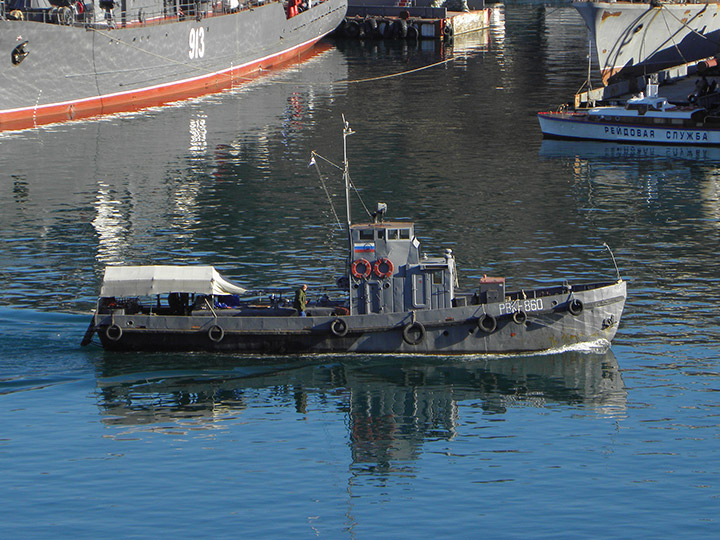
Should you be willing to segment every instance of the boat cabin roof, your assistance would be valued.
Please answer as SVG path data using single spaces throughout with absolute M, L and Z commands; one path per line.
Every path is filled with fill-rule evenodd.
M 412 240 L 414 233 L 414 223 L 410 222 L 399 222 L 380 221 L 376 222 L 364 223 L 351 225 L 351 233 L 354 240 L 359 241 L 366 241 L 378 239 L 395 240 Z
M 677 108 L 673 105 L 668 103 L 668 101 L 666 97 L 650 96 L 645 97 L 641 96 L 639 97 L 630 98 L 626 103 L 626 108 L 629 109 L 662 110 L 667 109 L 672 109 Z
M 411 229 L 415 226 L 413 222 L 398 222 L 383 221 L 381 222 L 375 222 L 352 224 L 350 229 L 363 229 L 372 228 L 393 229 L 397 229 L 402 228 L 407 229 Z
M 100 294 L 102 298 L 113 297 L 125 297 L 146 296 L 170 293 L 185 293 L 215 295 L 242 294 L 247 290 L 222 277 L 214 267 L 190 265 L 180 266 L 112 266 L 106 267 Z

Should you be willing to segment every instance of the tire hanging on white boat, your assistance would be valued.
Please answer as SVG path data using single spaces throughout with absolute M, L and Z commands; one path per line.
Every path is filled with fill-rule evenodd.
M 572 315 L 577 316 L 582 312 L 584 308 L 583 304 L 581 300 L 575 298 L 569 301 L 568 306 L 568 310 Z

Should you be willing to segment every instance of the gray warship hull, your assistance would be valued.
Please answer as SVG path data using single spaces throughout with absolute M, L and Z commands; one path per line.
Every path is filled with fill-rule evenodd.
M 717 54 L 720 34 L 720 4 L 716 2 L 689 1 L 685 2 L 619 1 L 574 0 L 573 5 L 578 11 L 587 25 L 591 42 L 596 51 L 603 84 L 611 83 L 618 80 L 656 72 L 666 68 L 700 60 Z
M 475 304 L 441 309 L 424 309 L 402 312 L 354 315 L 314 314 L 312 306 L 308 308 L 308 317 L 273 315 L 263 315 L 261 309 L 252 314 L 230 309 L 188 316 L 126 314 L 121 311 L 94 315 L 90 331 L 97 332 L 103 347 L 110 350 L 155 351 L 218 351 L 265 354 L 338 353 L 498 354 L 535 352 L 560 349 L 583 343 L 599 342 L 609 344 L 617 330 L 626 298 L 626 283 L 620 281 L 571 286 L 567 285 L 510 293 L 500 302 Z
M 347 5 L 346 0 L 326 0 L 313 3 L 306 11 L 293 12 L 280 1 L 254 2 L 228 9 L 221 4 L 194 4 L 194 15 L 184 14 L 178 6 L 173 15 L 160 2 L 155 18 L 150 10 L 116 13 L 113 19 L 105 21 L 97 16 L 90 21 L 61 24 L 31 20 L 27 13 L 22 21 L 0 16 L 0 51 L 3 56 L 2 73 L 3 91 L 0 95 L 0 130 L 13 130 L 113 113 L 126 112 L 229 89 L 275 66 L 297 59 L 343 20 Z M 14 11 L 16 18 L 23 18 L 22 12 Z

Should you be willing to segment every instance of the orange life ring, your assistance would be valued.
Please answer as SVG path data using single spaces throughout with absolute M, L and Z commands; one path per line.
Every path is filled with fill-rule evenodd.
M 377 276 L 382 279 L 386 278 L 391 276 L 394 270 L 394 266 L 391 260 L 387 258 L 380 258 L 375 262 L 374 267 L 374 271 Z M 387 271 L 383 272 L 381 269 L 382 264 L 387 266 Z
M 361 258 L 356 260 L 352 263 L 351 270 L 352 275 L 357 279 L 369 278 L 372 270 L 372 265 L 365 259 Z M 358 267 L 362 265 L 366 269 L 362 272 L 358 271 Z

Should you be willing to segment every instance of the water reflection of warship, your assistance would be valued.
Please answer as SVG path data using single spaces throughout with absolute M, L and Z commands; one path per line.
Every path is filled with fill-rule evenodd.
M 626 393 L 615 355 L 609 350 L 604 353 L 567 352 L 551 355 L 506 357 L 435 359 L 392 357 L 370 360 L 348 357 L 344 361 L 323 363 L 323 357 L 290 363 L 211 356 L 144 356 L 136 361 L 128 357 L 106 356 L 98 365 L 98 401 L 106 424 L 142 430 L 164 431 L 193 423 L 193 429 L 213 429 L 249 408 L 266 407 L 270 398 L 275 406 L 293 408 L 299 414 L 305 414 L 309 398 L 319 395 L 327 406 L 347 414 L 353 462 L 385 462 L 415 458 L 425 440 L 452 439 L 461 428 L 460 403 L 477 402 L 486 414 L 503 414 L 514 407 L 543 407 L 550 403 L 559 403 L 613 416 L 624 413 Z
M 161 218 L 168 228 L 183 231 L 199 220 L 204 205 L 197 200 L 217 183 L 215 172 L 242 153 L 259 159 L 271 154 L 262 148 L 289 125 L 307 124 L 334 92 L 330 83 L 347 79 L 347 58 L 332 46 L 316 46 L 313 57 L 232 91 L 153 110 L 0 135 L 3 151 L 0 157 L 0 185 L 3 200 L 12 201 L 17 212 L 5 211 L 0 220 L 5 229 L 30 238 L 40 235 L 44 241 L 29 243 L 30 249 L 43 249 L 43 243 L 59 236 L 66 245 L 87 246 L 87 256 L 102 265 L 141 257 L 149 250 L 137 240 L 148 238 L 148 228 L 156 225 Z M 67 212 L 68 208 L 83 209 L 84 221 L 92 225 L 97 246 L 93 246 L 84 227 L 68 227 Z M 72 270 L 84 273 L 68 281 L 69 297 L 81 298 L 83 291 L 72 287 L 95 280 L 93 265 L 83 265 L 85 270 Z M 18 279 L 31 282 L 33 290 L 51 285 L 46 276 L 37 277 L 25 269 Z M 171 251 L 174 238 L 154 238 L 153 253 Z M 55 291 L 49 290 L 39 301 L 57 307 Z M 33 156 L 30 161 L 17 156 Z

